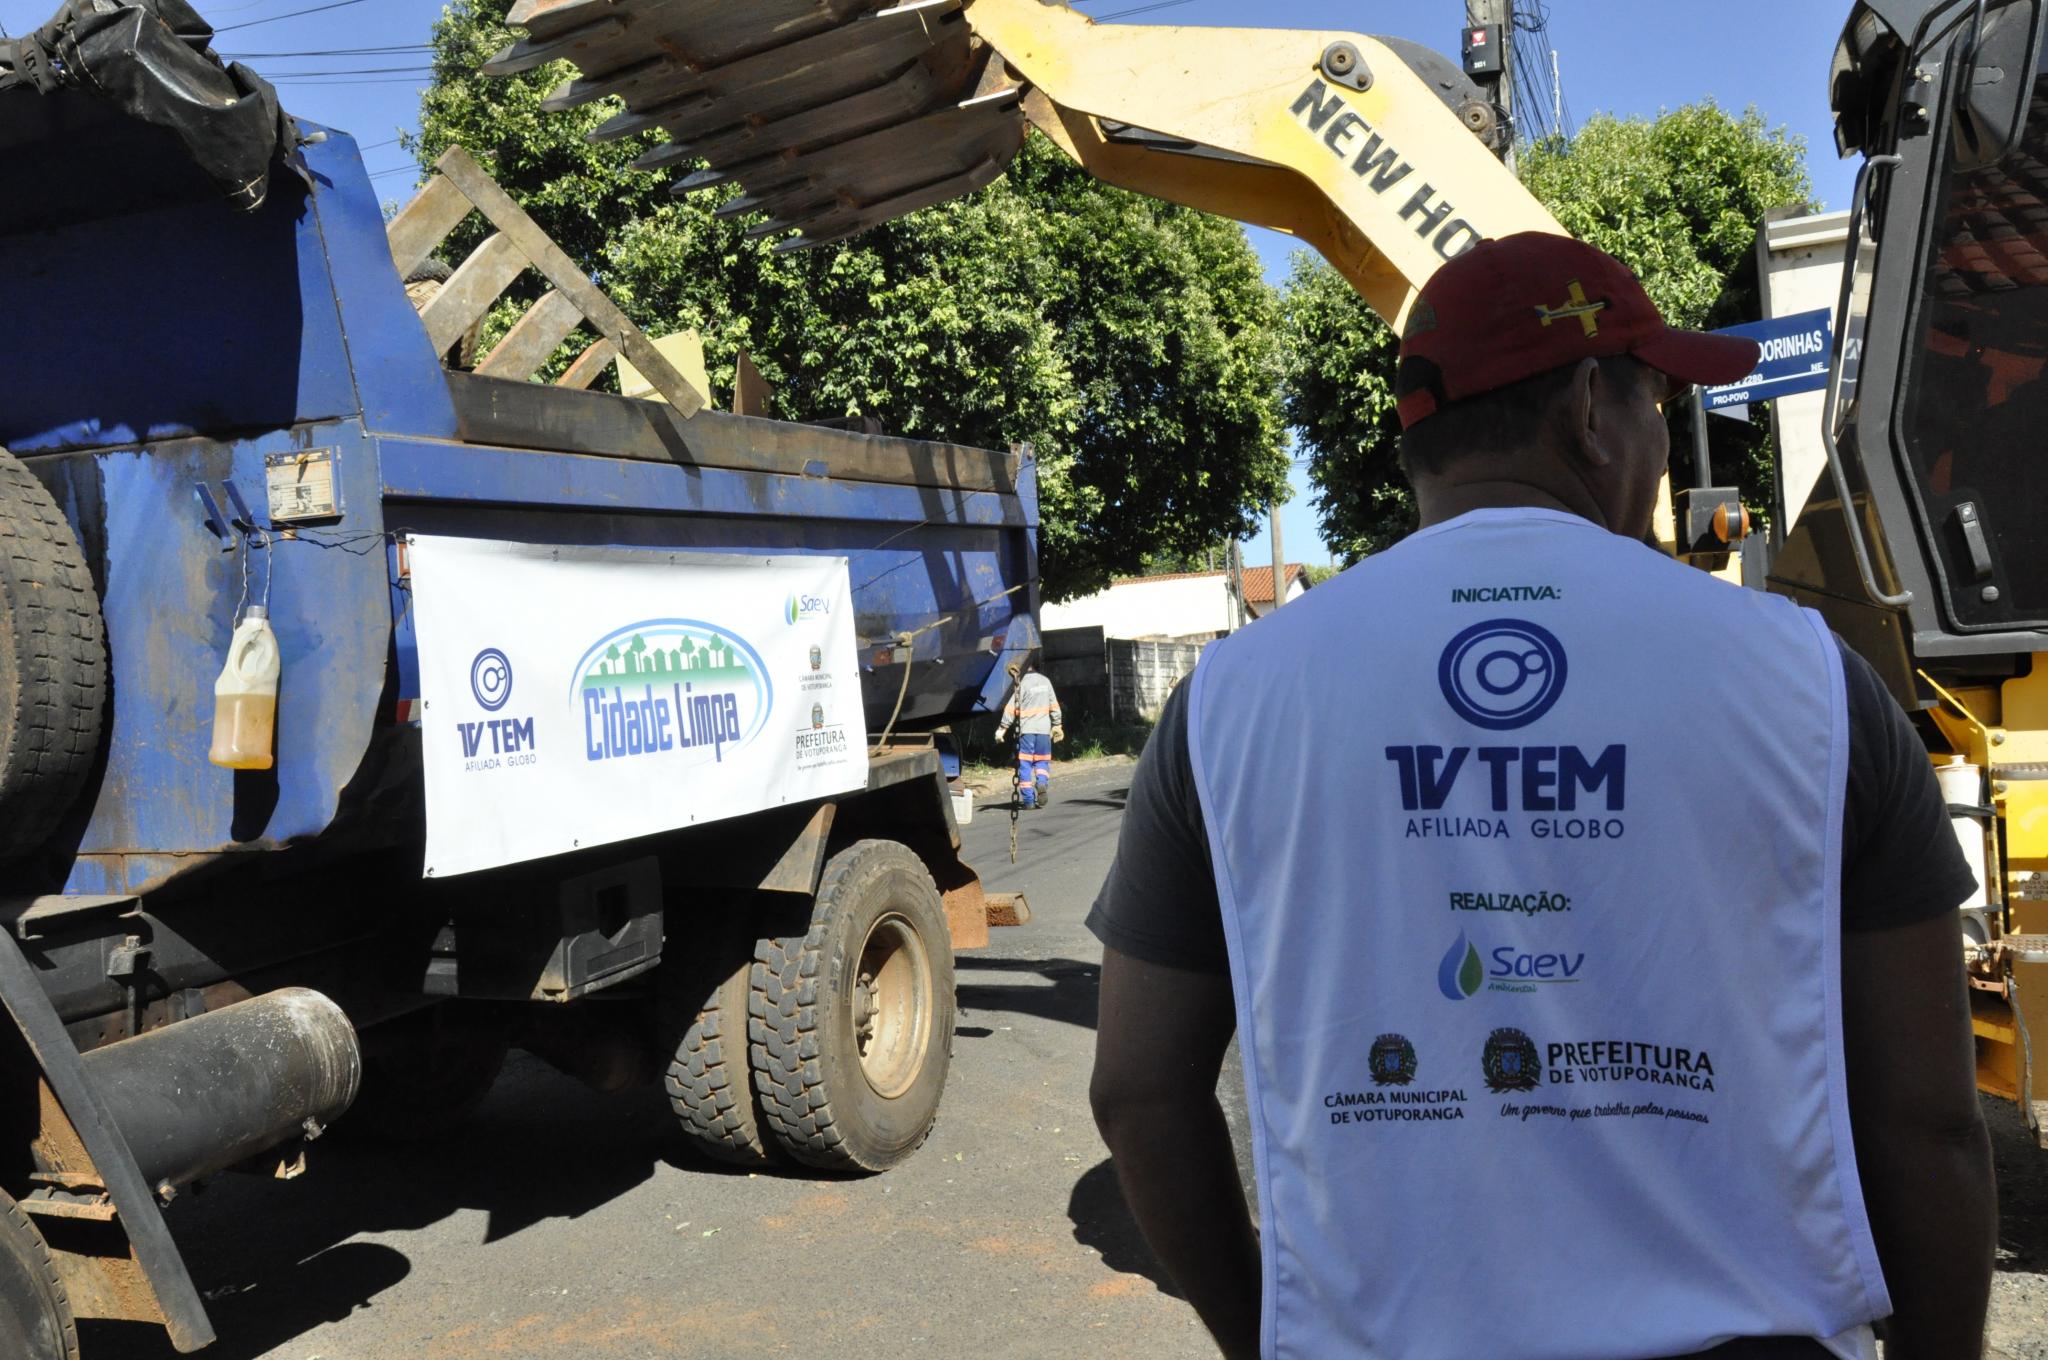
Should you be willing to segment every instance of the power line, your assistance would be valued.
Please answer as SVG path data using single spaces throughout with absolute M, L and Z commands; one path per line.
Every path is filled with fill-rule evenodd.
M 215 30 L 216 34 L 279 21 L 363 3 L 363 0 L 333 0 L 331 3 L 219 28 Z
M 301 79 L 286 77 L 265 77 L 273 85 L 297 85 L 309 87 L 352 85 L 373 85 L 393 84 L 419 86 L 426 83 L 418 77 L 378 77 L 329 79 L 316 77 Z
M 306 70 L 286 71 L 274 73 L 258 72 L 271 79 L 305 77 L 356 76 L 379 74 L 431 74 L 434 68 L 430 66 L 415 66 L 402 66 L 358 68 L 346 68 L 331 70 Z
M 393 55 L 417 51 L 432 51 L 432 44 L 412 44 L 408 45 L 322 49 L 278 52 L 224 52 L 217 54 L 225 59 L 248 60 L 329 57 L 365 55 Z
M 1094 16 L 1098 22 L 1106 21 L 1164 9 L 1172 8 L 1192 2 L 1192 0 L 1156 0 L 1156 2 L 1110 13 Z
M 1551 16 L 1547 0 L 1524 0 L 1512 18 L 1516 31 L 1529 35 L 1530 41 L 1513 43 L 1514 68 L 1509 77 L 1516 87 L 1518 115 L 1542 138 L 1570 139 L 1573 125 L 1568 113 L 1568 103 L 1562 85 L 1557 51 L 1550 40 Z

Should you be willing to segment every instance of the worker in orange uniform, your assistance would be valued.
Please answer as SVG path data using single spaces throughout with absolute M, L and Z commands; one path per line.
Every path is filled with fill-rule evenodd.
M 1036 659 L 1026 659 L 995 734 L 999 744 L 1013 725 L 1018 733 L 1018 786 L 1022 805 L 1027 808 L 1039 807 L 1049 800 L 1052 743 L 1064 740 L 1062 713 L 1053 683 L 1040 672 Z

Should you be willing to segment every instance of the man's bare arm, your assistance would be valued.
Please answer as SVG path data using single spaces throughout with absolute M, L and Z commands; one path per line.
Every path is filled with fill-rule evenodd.
M 1932 1360 L 1980 1354 L 1994 1258 L 1997 1217 L 1989 1141 L 1976 1094 L 1974 1048 L 1956 921 L 1952 913 L 1893 930 L 1845 933 L 1843 940 L 1844 1037 L 1849 1099 L 1861 1184 L 1894 1310 L 1889 1329 L 1888 1360 Z
M 1123 1192 L 1146 1240 L 1230 1360 L 1258 1355 L 1261 1271 L 1259 1251 L 1215 1086 L 1236 1022 L 1228 977 L 1147 963 L 1106 948 L 1101 980 L 1096 1057 L 1090 1092 L 1097 1125 L 1111 1152 Z

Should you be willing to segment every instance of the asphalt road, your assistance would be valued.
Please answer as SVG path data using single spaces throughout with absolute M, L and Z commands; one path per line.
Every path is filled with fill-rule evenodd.
M 985 807 L 965 833 L 970 858 L 994 890 L 1025 890 L 1036 918 L 959 961 L 959 1030 L 946 1102 L 932 1139 L 909 1163 L 877 1179 L 751 1174 L 704 1166 L 679 1149 L 660 1095 L 603 1098 L 519 1053 L 470 1124 L 441 1143 L 394 1151 L 329 1139 L 312 1147 L 312 1170 L 289 1184 L 228 1176 L 172 1205 L 169 1218 L 222 1337 L 207 1360 L 635 1360 L 639 1357 L 873 1356 L 1040 1360 L 1077 1356 L 1156 1360 L 1213 1354 L 1190 1309 L 1168 1290 L 1130 1222 L 1085 1106 L 1100 949 L 1081 923 L 1113 851 L 1129 769 L 1114 766 L 1061 780 L 1054 806 L 1021 819 L 1017 867 L 1008 865 L 1008 818 Z M 2031 1149 L 2008 1107 L 1990 1105 L 2005 1207 L 1991 1341 L 2011 1360 L 2048 1360 L 2048 1153 Z M 84 1330 L 85 1360 L 171 1360 L 160 1330 L 91 1322 Z M 1241 1084 L 1226 1065 L 1225 1106 L 1242 1138 Z
M 1036 919 L 958 961 L 958 1035 L 945 1103 L 932 1138 L 906 1165 L 874 1179 L 758 1174 L 705 1166 L 678 1146 L 662 1096 L 604 1097 L 518 1053 L 484 1105 L 456 1137 L 396 1151 L 329 1140 L 311 1146 L 309 1173 L 285 1184 L 228 1175 L 173 1204 L 168 1216 L 222 1337 L 207 1360 L 430 1360 L 847 1355 L 962 1357 L 1181 1357 L 1211 1353 L 1189 1307 L 1162 1291 L 1120 1200 L 1086 1105 L 1100 949 L 1081 922 L 1112 856 L 1129 766 L 1061 779 L 1054 804 L 1021 819 L 1018 866 L 1009 866 L 1007 817 L 985 807 L 965 832 L 969 857 L 994 890 L 1025 890 Z M 84 1337 L 86 1360 L 170 1360 L 160 1330 L 93 1322 Z

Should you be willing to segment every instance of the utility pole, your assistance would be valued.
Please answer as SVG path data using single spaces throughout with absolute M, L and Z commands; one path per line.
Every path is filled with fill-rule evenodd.
M 1552 71 L 1553 113 L 1552 128 L 1556 135 L 1561 138 L 1565 135 L 1564 130 L 1561 78 L 1557 51 L 1553 48 L 1550 53 Z
M 1231 632 L 1245 626 L 1246 605 L 1244 599 L 1243 572 L 1241 545 L 1233 539 L 1229 547 L 1228 569 L 1228 588 L 1231 599 Z
M 1503 158 L 1510 171 L 1515 168 L 1513 129 L 1514 112 L 1513 85 L 1514 0 L 1466 0 L 1467 25 L 1463 45 L 1466 71 L 1502 111 L 1509 133 L 1509 140 Z M 1474 40 L 1480 30 L 1489 30 L 1483 43 L 1475 45 Z
M 1269 504 L 1269 513 L 1272 554 L 1272 568 L 1275 611 L 1284 601 L 1284 556 L 1280 515 L 1280 503 L 1276 500 Z

